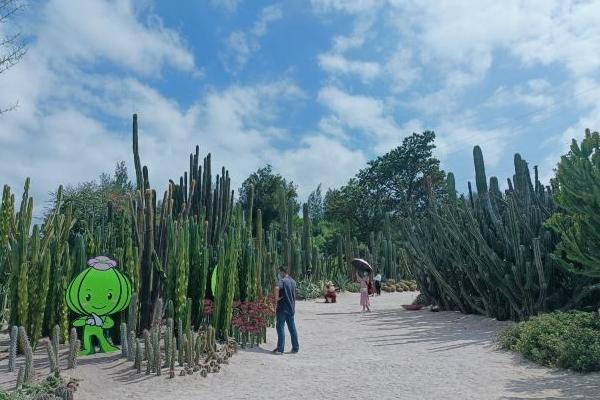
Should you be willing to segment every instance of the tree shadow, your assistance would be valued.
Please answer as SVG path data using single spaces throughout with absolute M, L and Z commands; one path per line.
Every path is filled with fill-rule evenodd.
M 514 395 L 502 397 L 502 400 L 543 399 L 563 400 L 572 399 L 596 400 L 600 398 L 600 373 L 583 374 L 567 371 L 560 371 L 556 370 L 551 372 L 545 377 L 539 377 L 535 379 L 520 379 L 511 381 L 507 388 L 509 392 L 514 393 Z M 559 393 L 559 396 L 549 397 L 543 392 L 551 390 Z

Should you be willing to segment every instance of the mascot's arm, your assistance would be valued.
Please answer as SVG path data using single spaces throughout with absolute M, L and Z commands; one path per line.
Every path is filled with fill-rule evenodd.
M 88 318 L 84 316 L 78 318 L 73 321 L 73 326 L 76 327 L 83 327 L 86 323 L 86 319 Z
M 102 328 L 105 329 L 109 329 L 113 327 L 114 326 L 114 322 L 112 318 L 109 316 L 104 316 L 100 318 L 102 318 L 103 322 Z

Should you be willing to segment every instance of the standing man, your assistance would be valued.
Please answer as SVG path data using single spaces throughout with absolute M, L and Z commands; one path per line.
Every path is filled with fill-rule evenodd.
M 374 276 L 375 287 L 377 295 L 381 295 L 381 285 L 382 277 L 378 270 L 377 273 L 375 277 Z
M 278 300 L 276 312 L 276 329 L 278 338 L 277 347 L 272 352 L 279 355 L 283 354 L 285 345 L 285 325 L 286 323 L 291 337 L 292 347 L 292 353 L 298 353 L 299 349 L 298 337 L 294 319 L 295 309 L 296 283 L 289 275 L 285 267 L 279 267 L 279 280 L 276 289 L 276 295 Z

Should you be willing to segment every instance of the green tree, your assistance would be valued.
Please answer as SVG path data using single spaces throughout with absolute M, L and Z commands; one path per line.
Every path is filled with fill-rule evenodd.
M 440 168 L 440 161 L 433 156 L 435 133 L 431 131 L 420 133 L 414 133 L 404 139 L 401 145 L 372 161 L 344 186 L 339 189 L 328 192 L 325 198 L 325 213 L 327 218 L 341 224 L 349 222 L 354 230 L 353 234 L 364 241 L 368 239 L 369 234 L 380 230 L 386 214 L 392 217 L 399 217 L 421 212 L 427 204 L 428 192 L 425 182 L 430 177 L 433 197 L 442 198 L 447 195 L 444 184 L 445 174 Z
M 260 209 L 262 213 L 263 227 L 268 228 L 271 223 L 279 219 L 278 202 L 278 188 L 283 187 L 287 191 L 288 204 L 288 208 L 292 210 L 293 215 L 297 215 L 300 209 L 300 205 L 298 201 L 298 196 L 296 187 L 292 181 L 287 181 L 279 174 L 275 174 L 272 169 L 271 165 L 266 165 L 250 175 L 243 183 L 239 191 L 239 199 L 240 203 L 244 209 L 248 209 L 250 201 L 249 196 L 250 190 L 253 185 L 254 193 L 253 213 Z
M 18 32 L 4 37 L 0 37 L 0 74 L 3 73 L 18 63 L 25 54 L 26 50 L 25 46 L 21 39 L 21 34 Z M 24 2 L 20 0 L 0 0 L 0 25 L 7 22 L 12 17 L 20 10 L 24 7 Z M 16 108 L 18 104 L 18 102 L 3 109 L 0 107 L 0 115 Z
M 77 219 L 73 232 L 80 232 L 84 230 L 85 224 L 90 224 L 97 225 L 103 222 L 106 215 L 107 205 L 110 202 L 115 209 L 123 209 L 128 207 L 128 196 L 133 193 L 134 187 L 128 177 L 127 168 L 124 161 L 116 163 L 115 171 L 112 176 L 106 173 L 102 173 L 99 178 L 99 182 L 94 180 L 66 186 L 63 192 L 63 207 L 70 205 L 73 207 L 74 214 Z M 48 216 L 54 209 L 56 202 L 56 193 L 50 193 L 50 202 L 51 206 L 45 211 Z
M 555 191 L 555 200 L 560 208 L 559 212 L 554 214 L 548 219 L 547 224 L 552 230 L 560 235 L 560 240 L 553 254 L 554 258 L 565 268 L 575 273 L 592 277 L 600 277 L 600 137 L 597 131 L 592 133 L 588 128 L 580 146 L 574 138 L 569 152 L 561 157 L 553 184 Z
M 312 222 L 316 225 L 320 223 L 323 218 L 324 212 L 324 206 L 322 194 L 321 189 L 321 184 L 319 184 L 315 190 L 310 193 L 307 200 L 309 215 Z

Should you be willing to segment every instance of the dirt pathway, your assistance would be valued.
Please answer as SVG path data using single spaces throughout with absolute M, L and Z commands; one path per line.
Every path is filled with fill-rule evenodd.
M 399 306 L 411 301 L 415 294 L 398 294 L 386 294 L 373 300 L 373 313 L 367 314 L 358 313 L 358 295 L 343 294 L 336 305 L 312 301 L 298 303 L 297 324 L 299 329 L 301 349 L 300 354 L 277 356 L 270 354 L 275 342 L 275 331 L 270 329 L 267 345 L 262 348 L 239 352 L 221 372 L 203 379 L 195 375 L 168 380 L 164 375 L 160 377 L 137 375 L 122 361 L 114 356 L 85 360 L 75 373 L 83 379 L 76 398 L 93 400 L 114 398 L 155 400 L 174 399 L 336 399 L 485 399 L 600 399 L 600 374 L 584 375 L 553 371 L 538 367 L 511 354 L 495 350 L 492 342 L 496 331 L 506 324 L 485 318 L 448 312 L 404 311 Z

